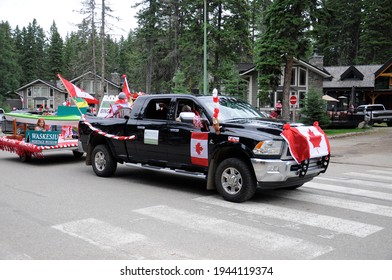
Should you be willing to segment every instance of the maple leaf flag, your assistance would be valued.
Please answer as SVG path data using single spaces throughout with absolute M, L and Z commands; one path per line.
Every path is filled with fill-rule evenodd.
M 62 75 L 58 74 L 57 75 L 60 80 L 61 80 L 71 97 L 75 98 L 77 97 L 82 98 L 86 100 L 88 104 L 99 104 L 99 101 L 91 95 L 89 93 L 85 92 L 81 89 L 76 86 L 67 80 L 60 76 Z
M 323 130 L 319 127 L 316 121 L 313 126 L 304 126 L 292 127 L 288 124 L 284 124 L 284 129 L 281 135 L 286 141 L 288 143 L 291 154 L 298 164 L 305 160 L 311 158 L 315 158 L 325 156 L 330 154 L 330 147 L 328 139 L 326 135 Z
M 208 133 L 196 132 L 192 132 L 191 139 L 190 151 L 191 155 L 191 160 L 192 164 L 194 164 L 204 166 L 208 166 Z
M 126 94 L 127 98 L 128 101 L 131 97 L 131 93 L 128 85 L 127 79 L 125 74 L 121 77 L 124 78 L 124 82 L 122 92 L 124 92 Z

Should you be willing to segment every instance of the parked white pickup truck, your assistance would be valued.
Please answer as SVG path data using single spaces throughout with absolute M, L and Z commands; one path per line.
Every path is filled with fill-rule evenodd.
M 368 105 L 361 105 L 357 107 L 355 111 L 357 115 L 364 115 L 364 120 L 369 124 L 367 125 L 372 125 L 376 123 L 387 123 L 388 126 L 392 126 L 392 110 L 386 110 L 383 104 L 370 104 Z

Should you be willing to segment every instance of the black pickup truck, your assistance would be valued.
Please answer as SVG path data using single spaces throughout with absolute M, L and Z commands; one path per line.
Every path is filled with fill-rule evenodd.
M 296 189 L 328 169 L 329 156 L 308 159 L 305 164 L 296 162 L 291 155 L 288 145 L 281 135 L 284 123 L 265 118 L 261 113 L 249 104 L 233 97 L 219 96 L 218 112 L 216 102 L 212 96 L 177 94 L 158 94 L 156 95 L 144 95 L 137 98 L 129 114 L 122 118 L 100 118 L 86 115 L 79 123 L 79 146 L 86 154 L 86 164 L 91 165 L 97 176 L 108 177 L 114 174 L 118 163 L 130 164 L 205 175 L 207 189 L 217 189 L 224 199 L 234 202 L 240 202 L 250 199 L 255 193 L 257 188 L 266 189 L 274 189 L 279 188 Z M 219 114 L 216 119 L 214 114 Z M 185 107 L 187 112 L 183 112 Z

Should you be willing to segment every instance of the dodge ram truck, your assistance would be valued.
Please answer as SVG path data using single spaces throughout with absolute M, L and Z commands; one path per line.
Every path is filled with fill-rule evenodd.
M 267 118 L 248 103 L 232 97 L 219 96 L 218 104 L 213 96 L 178 94 L 157 94 L 155 95 L 143 95 L 137 98 L 130 111 L 121 118 L 100 118 L 92 116 L 84 116 L 79 123 L 78 132 L 79 146 L 86 154 L 86 164 L 91 165 L 96 176 L 109 177 L 114 175 L 118 163 L 201 175 L 205 177 L 207 190 L 216 189 L 224 199 L 234 202 L 243 202 L 253 197 L 257 188 L 264 189 L 295 189 L 327 170 L 330 154 L 296 160 L 290 152 L 301 153 L 304 148 L 295 143 L 291 147 L 282 134 L 285 123 Z M 320 143 L 318 136 L 311 132 L 316 143 Z

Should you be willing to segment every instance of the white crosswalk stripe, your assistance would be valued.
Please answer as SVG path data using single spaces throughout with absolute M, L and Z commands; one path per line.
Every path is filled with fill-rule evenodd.
M 292 259 L 311 259 L 329 252 L 333 250 L 333 247 L 319 245 L 297 238 L 248 226 L 241 225 L 233 222 L 228 221 L 173 208 L 165 205 L 160 205 L 134 210 L 135 212 L 169 223 L 199 231 L 224 237 L 226 239 L 232 239 L 236 241 L 242 240 L 247 243 L 252 243 L 252 246 L 260 247 L 260 250 L 269 251 L 279 256 L 280 253 Z
M 329 230 L 335 232 L 360 237 L 365 237 L 384 228 L 381 227 L 362 223 L 324 215 L 321 215 L 293 209 L 271 205 L 250 202 L 245 204 L 234 204 L 226 201 L 220 200 L 215 197 L 201 197 L 194 200 L 201 202 L 215 205 L 249 213 L 256 215 L 283 220 L 295 223 Z
M 383 200 L 392 201 L 392 194 L 388 193 L 373 191 L 355 188 L 346 187 L 333 185 L 329 184 L 322 184 L 310 181 L 311 182 L 305 183 L 303 187 L 314 189 L 322 190 L 325 191 L 329 191 L 353 195 L 366 197 L 378 199 Z
M 371 181 L 361 180 L 357 179 L 345 178 L 347 177 L 338 178 L 322 177 L 320 176 L 313 180 L 313 182 L 324 181 L 337 182 L 352 185 L 364 186 L 373 187 L 377 187 L 381 188 L 392 189 L 392 185 L 391 183 L 387 183 Z
M 388 177 L 386 174 L 386 176 L 369 173 L 352 172 L 348 172 L 344 174 L 348 176 L 359 177 L 369 179 L 375 179 L 388 181 L 392 182 L 392 176 L 389 175 Z
M 78 220 L 62 224 L 51 226 L 55 229 L 69 235 L 85 241 L 103 250 L 111 252 L 117 256 L 121 256 L 127 259 L 136 259 L 140 260 L 148 258 L 149 259 L 196 259 L 201 257 L 196 257 L 189 253 L 183 252 L 177 249 L 167 248 L 166 245 L 152 240 L 141 234 L 132 232 L 99 220 L 92 218 L 87 218 L 89 219 Z
M 334 197 L 330 197 L 323 195 L 308 193 L 304 190 L 296 192 L 276 191 L 269 193 L 272 195 L 284 198 L 289 199 L 329 206 L 344 209 L 376 215 L 390 217 L 392 217 L 392 207 L 375 204 L 356 201 Z
M 54 228 L 72 236 L 79 238 L 89 243 L 97 246 L 103 249 L 118 247 L 125 244 L 139 241 L 143 240 L 145 237 L 139 234 L 130 232 L 123 229 L 119 227 L 115 227 L 107 223 L 92 218 L 88 218 L 90 219 L 79 220 L 57 225 L 51 226 Z

